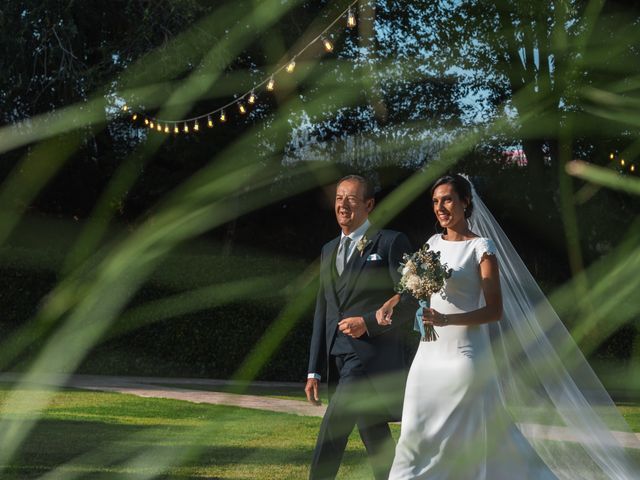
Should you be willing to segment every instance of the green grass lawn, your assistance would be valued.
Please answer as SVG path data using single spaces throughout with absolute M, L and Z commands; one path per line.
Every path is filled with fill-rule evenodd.
M 162 471 L 160 478 L 291 479 L 305 478 L 321 419 L 231 407 L 200 404 L 172 400 L 139 398 L 131 395 L 71 390 L 63 390 L 55 395 L 52 403 L 22 446 L 18 454 L 0 475 L 4 479 L 26 479 L 39 477 L 67 479 L 126 478 L 139 479 L 152 477 Z M 355 432 L 351 438 L 339 475 L 340 479 L 364 479 L 372 477 L 363 446 Z M 0 413 L 14 419 L 29 417 L 28 410 L 19 408 L 9 412 L 4 404 L 10 385 L 0 383 Z M 636 404 L 620 405 L 620 410 L 635 431 L 640 431 L 640 406 Z M 257 389 L 264 394 L 282 394 L 282 389 Z M 392 430 L 397 439 L 400 426 L 392 424 Z
M 55 395 L 54 400 L 26 441 L 17 456 L 0 476 L 4 479 L 25 479 L 39 477 L 47 472 L 60 474 L 50 478 L 112 478 L 116 475 L 128 478 L 143 478 L 147 475 L 161 470 L 164 464 L 181 466 L 171 467 L 163 478 L 286 479 L 305 478 L 321 419 L 231 407 L 209 405 L 162 399 L 146 399 L 129 395 L 71 390 L 64 390 Z M 348 446 L 339 478 L 358 479 L 371 477 L 363 446 L 355 432 Z M 0 403 L 2 413 L 17 419 L 28 415 L 23 411 L 6 412 Z M 0 384 L 0 402 L 6 398 L 9 386 Z M 394 426 L 396 437 L 400 429 Z
M 640 432 L 640 402 L 622 402 L 617 405 L 618 409 L 622 414 L 626 421 L 634 432 Z

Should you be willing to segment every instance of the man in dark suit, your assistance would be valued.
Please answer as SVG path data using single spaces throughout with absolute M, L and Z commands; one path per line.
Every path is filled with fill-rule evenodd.
M 412 253 L 410 242 L 403 233 L 387 230 L 375 230 L 367 219 L 375 204 L 372 186 L 362 177 L 353 175 L 342 178 L 336 186 L 335 214 L 342 231 L 341 236 L 324 245 L 321 256 L 320 285 L 315 311 L 307 380 L 305 391 L 309 402 L 319 404 L 318 387 L 322 370 L 328 370 L 330 400 L 321 425 L 310 471 L 310 480 L 335 478 L 350 434 L 356 424 L 367 451 L 376 479 L 386 479 L 393 459 L 395 446 L 387 422 L 400 419 L 407 363 L 401 326 L 412 320 L 417 306 L 414 300 L 404 294 L 396 307 L 392 325 L 380 326 L 376 320 L 376 312 L 394 293 L 394 287 L 401 277 L 398 269 L 403 253 Z

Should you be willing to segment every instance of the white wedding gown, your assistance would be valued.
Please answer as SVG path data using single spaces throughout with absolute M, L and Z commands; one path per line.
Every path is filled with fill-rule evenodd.
M 433 342 L 421 342 L 411 367 L 407 381 L 402 418 L 401 433 L 389 479 L 446 479 L 450 480 L 551 479 L 556 478 L 539 457 L 511 419 L 499 395 L 496 368 L 491 349 L 487 325 L 471 326 L 457 326 L 435 327 L 439 338 Z M 490 239 L 480 237 L 465 241 L 446 241 L 439 235 L 433 235 L 428 242 L 432 250 L 441 252 L 441 261 L 454 270 L 447 280 L 443 291 L 431 297 L 430 306 L 439 312 L 449 314 L 473 311 L 484 305 L 479 268 L 479 264 L 484 255 L 496 255 L 495 246 Z

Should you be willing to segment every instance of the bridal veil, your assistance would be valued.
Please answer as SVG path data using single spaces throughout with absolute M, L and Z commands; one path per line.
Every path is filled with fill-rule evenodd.
M 631 431 L 601 383 L 500 226 L 479 197 L 472 183 L 473 213 L 469 220 L 471 230 L 478 235 L 491 238 L 495 242 L 500 271 L 503 300 L 503 317 L 501 321 L 489 324 L 494 359 L 497 365 L 499 389 L 504 404 L 545 463 L 562 479 L 612 479 L 627 480 L 640 477 L 640 467 L 629 449 L 640 449 L 640 441 Z

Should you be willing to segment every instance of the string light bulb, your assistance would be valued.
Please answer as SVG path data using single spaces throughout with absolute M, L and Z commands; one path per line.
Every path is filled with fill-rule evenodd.
M 351 28 L 355 27 L 357 23 L 356 20 L 355 14 L 353 12 L 351 8 L 348 9 L 347 20 L 347 26 Z
M 625 160 L 623 159 L 620 160 L 620 164 L 623 168 L 625 165 Z
M 635 164 L 632 164 L 630 167 L 630 171 L 633 172 L 635 172 Z
M 328 38 L 324 37 L 323 36 L 322 41 L 325 51 L 329 53 L 333 51 L 334 47 L 332 43 Z
M 614 153 L 610 153 L 609 158 L 611 160 L 615 159 L 614 158 Z
M 326 52 L 331 53 L 336 49 L 330 34 L 325 33 L 339 21 L 344 21 L 345 11 L 343 10 L 330 25 L 301 50 L 291 56 L 285 65 L 280 64 L 279 68 L 271 74 L 266 81 L 266 90 L 272 93 L 275 89 L 275 75 L 280 74 L 283 68 L 289 75 L 295 72 L 297 56 L 301 55 L 308 47 L 319 40 Z M 177 134 L 183 131 L 189 134 L 189 127 L 194 131 L 199 131 L 199 121 L 194 119 L 186 120 L 174 119 L 162 124 L 152 117 L 148 117 L 145 113 L 138 114 L 132 111 L 126 102 L 122 102 L 120 107 L 122 112 L 128 112 L 127 117 L 134 121 L 143 120 L 146 127 L 167 133 L 173 130 Z M 231 103 L 236 103 L 240 114 L 244 115 L 250 112 L 253 105 L 257 103 L 257 97 L 254 90 L 262 88 L 265 84 L 265 78 L 248 92 Z M 213 127 L 214 119 L 218 111 L 220 122 L 226 122 L 227 118 L 223 109 L 216 109 L 197 118 L 207 122 L 208 127 Z M 348 28 L 357 27 L 358 8 L 353 1 L 346 11 L 346 21 Z M 194 121 L 193 125 L 189 126 L 188 121 Z M 614 159 L 613 152 L 609 158 Z

